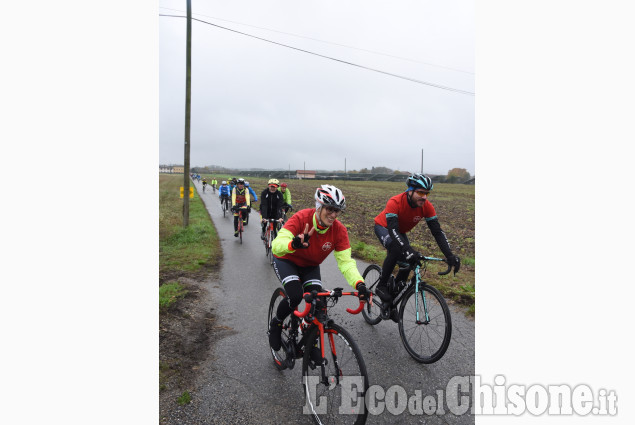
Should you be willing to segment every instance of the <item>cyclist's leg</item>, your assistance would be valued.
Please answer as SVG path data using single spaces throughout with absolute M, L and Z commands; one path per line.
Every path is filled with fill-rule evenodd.
M 384 301 L 391 301 L 392 297 L 387 287 L 388 280 L 397 262 L 397 260 L 401 253 L 400 249 L 395 245 L 386 228 L 376 224 L 374 228 L 375 233 L 379 240 L 386 249 L 387 253 L 383 263 L 381 275 L 378 283 L 375 289 L 375 293 Z
M 301 302 L 304 293 L 316 289 L 318 291 L 322 289 L 319 266 L 307 267 L 300 267 L 296 265 L 291 261 L 274 257 L 274 270 L 277 276 L 288 295 L 289 301 L 287 305 L 280 303 L 277 313 L 277 319 L 282 320 L 294 311 Z
M 237 237 L 238 235 L 238 213 L 234 213 L 234 236 Z
M 290 261 L 274 258 L 274 270 L 284 289 L 287 294 L 286 302 L 284 301 L 280 302 L 274 315 L 269 325 L 269 341 L 271 348 L 275 351 L 279 350 L 281 345 L 281 340 L 282 324 L 284 321 L 301 302 L 303 293 L 298 271 L 298 267 Z
M 262 230 L 261 235 L 261 239 L 263 240 L 265 239 L 265 235 L 266 229 L 269 224 L 270 223 L 266 222 L 267 221 L 261 223 Z M 264 219 L 268 218 L 263 216 L 262 218 Z

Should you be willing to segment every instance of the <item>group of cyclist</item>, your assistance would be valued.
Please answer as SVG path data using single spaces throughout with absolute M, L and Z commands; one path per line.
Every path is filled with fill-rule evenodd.
M 322 185 L 314 192 L 315 207 L 298 211 L 286 223 L 272 243 L 274 258 L 274 269 L 287 295 L 287 303 L 280 303 L 269 325 L 269 344 L 275 352 L 281 349 L 282 324 L 285 318 L 295 310 L 301 301 L 304 293 L 322 289 L 320 265 L 332 251 L 339 268 L 349 285 L 356 289 L 360 300 L 367 300 L 370 294 L 351 254 L 351 248 L 347 230 L 337 219 L 346 206 L 345 197 L 341 190 L 332 185 Z M 407 178 L 405 191 L 389 199 L 385 207 L 374 219 L 376 236 L 387 251 L 383 266 L 380 280 L 375 291 L 382 301 L 392 301 L 392 296 L 387 284 L 397 262 L 408 272 L 407 266 L 418 263 L 424 257 L 413 249 L 406 235 L 420 220 L 425 220 L 448 263 L 457 273 L 460 267 L 460 259 L 453 254 L 447 239 L 441 228 L 434 207 L 427 197 L 433 188 L 432 180 L 424 174 L 414 173 Z M 397 279 L 407 278 L 398 274 Z
M 210 182 L 208 183 L 206 178 L 204 176 L 202 179 L 203 192 L 205 192 L 206 187 L 209 183 L 211 185 L 213 190 L 215 191 L 217 185 L 217 181 L 215 178 L 211 178 Z
M 219 189 L 219 201 L 229 206 L 231 201 L 231 207 L 234 217 L 234 236 L 238 238 L 238 230 L 239 210 L 243 210 L 241 212 L 244 226 L 248 224 L 253 202 L 259 202 L 257 194 L 251 186 L 249 182 L 242 178 L 237 178 L 233 177 L 228 181 L 222 180 Z M 260 196 L 260 210 L 263 234 L 263 239 L 267 219 L 274 219 L 279 220 L 283 211 L 287 212 L 292 209 L 291 200 L 291 194 L 286 183 L 281 183 L 276 179 L 269 179 L 267 189 L 264 189 Z
M 272 245 L 274 260 L 274 270 L 288 297 L 286 303 L 280 303 L 269 325 L 269 343 L 276 352 L 281 346 L 281 327 L 284 320 L 301 302 L 304 293 L 322 289 L 320 265 L 333 251 L 339 269 L 349 285 L 356 289 L 361 300 L 367 300 L 370 294 L 351 254 L 351 247 L 346 227 L 337 219 L 346 207 L 346 200 L 342 191 L 335 186 L 325 184 L 317 188 L 314 195 L 315 207 L 297 211 L 275 235 Z M 441 227 L 434 207 L 427 197 L 434 187 L 430 177 L 419 173 L 414 173 L 407 178 L 405 191 L 390 198 L 383 209 L 374 219 L 374 233 L 387 252 L 382 267 L 381 277 L 374 292 L 385 302 L 390 302 L 393 296 L 387 283 L 396 265 L 401 265 L 395 281 L 405 280 L 409 271 L 408 266 L 420 262 L 423 256 L 412 247 L 407 235 L 421 220 L 425 221 L 447 262 L 457 272 L 460 267 L 460 259 L 452 251 L 446 236 Z M 227 181 L 223 180 L 218 188 L 220 202 L 231 206 L 234 218 L 234 237 L 238 236 L 239 210 L 242 210 L 243 223 L 247 226 L 253 202 L 260 202 L 259 209 L 262 227 L 261 239 L 264 239 L 268 220 L 272 219 L 281 222 L 283 213 L 292 210 L 291 193 L 287 185 L 274 178 L 268 180 L 267 187 L 260 193 L 260 200 L 249 183 L 242 178 L 232 178 Z

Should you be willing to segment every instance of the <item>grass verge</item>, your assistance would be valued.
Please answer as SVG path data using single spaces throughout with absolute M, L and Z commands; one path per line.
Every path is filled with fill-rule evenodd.
M 201 270 L 214 267 L 219 263 L 222 253 L 217 232 L 201 199 L 195 191 L 194 198 L 189 199 L 189 227 L 183 227 L 183 201 L 180 197 L 179 187 L 183 185 L 183 175 L 160 175 L 159 234 L 159 243 L 160 249 L 159 258 L 160 276 L 162 280 L 170 276 L 195 274 Z

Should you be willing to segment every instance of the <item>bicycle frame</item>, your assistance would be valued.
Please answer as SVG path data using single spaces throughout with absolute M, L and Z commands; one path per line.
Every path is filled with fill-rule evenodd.
M 419 284 L 426 285 L 421 279 L 420 274 L 421 265 L 417 263 L 417 266 L 413 269 L 414 273 L 413 277 L 408 282 L 400 292 L 392 301 L 392 306 L 398 306 L 403 297 L 414 282 L 415 288 L 415 292 L 419 292 Z M 426 317 L 426 322 L 425 323 L 429 322 L 429 318 L 428 313 L 427 304 L 424 291 L 421 291 L 424 304 L 424 309 Z M 423 269 L 426 270 L 427 266 L 426 267 L 427 261 L 439 261 L 443 262 L 444 260 L 439 258 L 431 257 L 424 257 L 424 265 Z M 419 317 L 418 298 L 415 298 L 416 319 L 419 324 Z M 445 274 L 449 273 L 450 269 L 449 267 L 447 272 L 440 272 L 439 275 Z
M 319 331 L 321 354 L 322 358 L 325 358 L 324 347 L 324 324 L 330 320 L 326 314 L 320 321 L 315 313 L 316 302 L 318 297 L 335 297 L 336 300 L 341 296 L 347 295 L 358 296 L 358 292 L 342 292 L 342 288 L 337 288 L 331 291 L 321 292 L 314 291 L 311 293 L 305 293 L 304 296 L 306 303 L 304 311 L 300 312 L 296 309 L 293 313 L 295 317 L 302 318 L 309 316 L 309 321 L 303 320 L 307 325 L 303 331 L 303 335 L 296 347 L 302 347 L 305 341 L 304 340 L 309 334 L 312 326 L 317 326 Z M 351 314 L 357 314 L 361 312 L 364 306 L 365 301 L 360 300 L 359 307 L 355 310 L 347 308 L 346 311 Z M 332 334 L 329 334 L 330 346 L 334 347 Z M 334 359 L 337 355 L 332 347 Z M 292 319 L 292 324 L 296 321 Z

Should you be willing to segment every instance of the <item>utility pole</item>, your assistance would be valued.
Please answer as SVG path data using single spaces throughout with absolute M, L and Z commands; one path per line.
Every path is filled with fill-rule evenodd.
M 421 174 L 423 174 L 423 148 L 421 151 Z
M 189 223 L 189 200 L 190 182 L 189 178 L 190 170 L 190 121 L 191 99 L 191 19 L 191 0 L 187 0 L 187 27 L 186 50 L 186 103 L 185 118 L 184 175 L 184 189 L 183 220 L 184 227 L 188 227 Z

